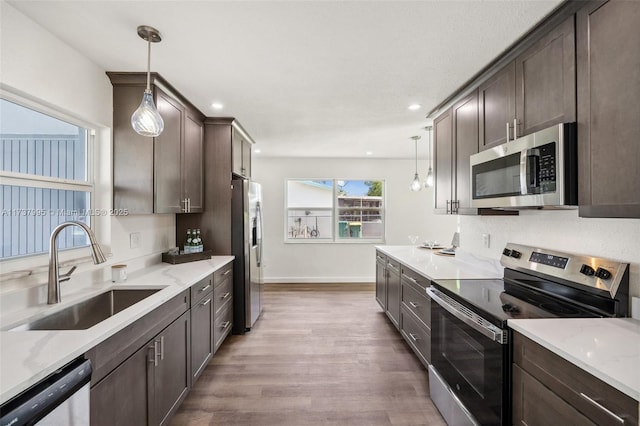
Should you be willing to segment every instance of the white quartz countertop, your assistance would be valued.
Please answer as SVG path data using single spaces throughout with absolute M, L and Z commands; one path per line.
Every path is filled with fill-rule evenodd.
M 565 318 L 561 319 L 526 319 L 508 320 L 508 324 L 511 328 L 567 360 L 636 400 L 640 400 L 640 321 L 629 318 Z
M 461 250 L 457 251 L 455 256 L 446 256 L 438 255 L 436 250 L 415 246 L 386 246 L 376 246 L 377 250 L 407 266 L 431 280 L 446 279 L 494 279 L 503 277 L 503 268 L 497 260 L 482 258 Z
M 25 311 L 29 318 L 42 317 L 81 301 L 114 288 L 161 288 L 158 292 L 86 330 L 62 331 L 0 331 L 0 403 L 3 403 L 41 380 L 56 370 L 166 302 L 200 280 L 232 261 L 233 256 L 215 256 L 210 259 L 177 265 L 162 263 L 131 273 L 125 283 L 113 284 L 109 281 L 89 286 L 84 290 L 65 299 L 58 305 L 45 305 L 2 317 L 2 328 L 6 329 L 13 324 L 25 321 Z

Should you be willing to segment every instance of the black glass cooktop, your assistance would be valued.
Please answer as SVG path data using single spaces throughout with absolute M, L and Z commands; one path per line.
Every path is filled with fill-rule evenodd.
M 514 284 L 500 279 L 468 279 L 466 280 L 440 280 L 431 282 L 434 286 L 498 326 L 505 327 L 507 319 L 548 318 L 571 317 L 593 317 L 598 316 L 592 312 L 570 303 Z

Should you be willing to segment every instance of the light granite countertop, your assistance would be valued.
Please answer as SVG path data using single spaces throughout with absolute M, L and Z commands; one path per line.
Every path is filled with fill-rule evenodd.
M 526 319 L 508 320 L 509 327 L 586 371 L 636 400 L 640 401 L 640 320 L 628 318 L 564 318 L 562 319 Z
M 132 273 L 124 283 L 113 284 L 109 281 L 92 285 L 70 297 L 66 298 L 58 305 L 45 305 L 2 316 L 0 321 L 4 330 L 27 319 L 42 317 L 86 299 L 114 288 L 157 288 L 161 290 L 111 317 L 86 330 L 68 331 L 0 331 L 0 403 L 3 403 L 41 380 L 53 372 L 150 312 L 205 277 L 232 261 L 233 256 L 215 256 L 210 259 L 177 265 L 163 263 L 154 265 Z
M 438 255 L 436 250 L 415 246 L 396 246 L 386 245 L 384 246 L 376 246 L 376 249 L 432 280 L 445 279 L 488 279 L 503 278 L 503 268 L 498 260 L 479 257 L 459 249 L 454 256 L 446 256 Z

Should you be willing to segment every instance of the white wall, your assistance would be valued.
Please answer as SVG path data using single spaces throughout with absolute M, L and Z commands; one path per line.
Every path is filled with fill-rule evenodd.
M 112 87 L 104 70 L 3 1 L 0 4 L 0 57 L 1 85 L 5 93 L 16 95 L 30 102 L 44 106 L 74 120 L 96 129 L 96 208 L 111 209 L 112 155 L 111 131 L 112 115 Z M 114 254 L 107 265 L 161 252 L 175 245 L 175 215 L 148 215 L 146 216 L 108 217 L 96 222 L 96 233 L 102 247 Z M 47 255 L 2 263 L 2 273 L 14 270 L 35 268 L 47 264 Z M 129 250 L 129 232 L 141 232 L 141 248 Z M 104 265 L 95 266 L 82 264 L 81 270 L 92 270 L 99 274 L 108 268 Z M 89 249 L 81 249 L 72 256 L 89 256 Z M 46 274 L 38 274 L 37 279 L 46 282 Z M 69 257 L 69 252 L 60 257 Z
M 408 235 L 419 235 L 421 240 L 434 239 L 448 243 L 456 229 L 457 219 L 452 216 L 441 216 L 432 214 L 433 190 L 425 190 L 415 193 L 408 190 L 413 177 L 414 160 L 338 159 L 273 158 L 263 158 L 253 155 L 252 173 L 254 180 L 262 184 L 265 249 L 264 253 L 265 275 L 266 282 L 372 282 L 375 277 L 375 267 L 374 244 L 364 243 L 284 243 L 285 212 L 284 208 L 285 202 L 284 196 L 285 180 L 289 178 L 382 179 L 386 181 L 387 196 L 386 200 L 387 244 L 398 245 L 409 244 Z
M 507 242 L 517 243 L 568 252 L 610 258 L 630 263 L 630 295 L 640 296 L 640 219 L 605 219 L 579 218 L 577 209 L 569 211 L 521 211 L 519 216 L 502 217 L 498 216 L 482 217 L 460 216 L 460 231 L 461 247 L 487 257 L 499 258 L 502 250 Z M 490 249 L 484 248 L 482 242 L 482 233 L 490 234 Z

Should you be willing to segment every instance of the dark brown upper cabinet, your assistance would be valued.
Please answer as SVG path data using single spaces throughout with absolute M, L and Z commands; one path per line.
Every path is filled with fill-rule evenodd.
M 545 128 L 558 123 L 576 121 L 575 36 L 575 18 L 573 14 L 559 25 L 548 32 L 511 62 L 479 86 L 479 145 L 481 151 Z
M 470 156 L 478 152 L 478 92 L 474 92 L 454 105 L 451 109 L 442 114 L 434 120 L 435 162 L 435 188 L 436 198 L 435 205 L 437 213 L 452 214 L 477 214 L 477 209 L 471 208 L 470 173 Z
M 242 131 L 234 127 L 232 130 L 232 169 L 233 173 L 247 178 L 251 178 L 251 158 L 252 144 L 248 139 L 246 135 L 244 135 Z
M 577 13 L 578 140 L 579 152 L 579 214 L 583 217 L 617 217 L 640 218 L 640 2 L 609 1 L 589 4 Z
M 157 137 L 151 138 L 138 135 L 131 127 L 130 121 L 131 115 L 139 105 L 146 85 L 146 73 L 135 73 L 107 72 L 113 86 L 113 199 L 114 209 L 127 209 L 130 214 L 201 212 L 203 207 L 203 126 L 204 116 L 158 74 L 152 73 L 152 88 L 155 103 L 164 121 L 165 125 L 163 133 Z

